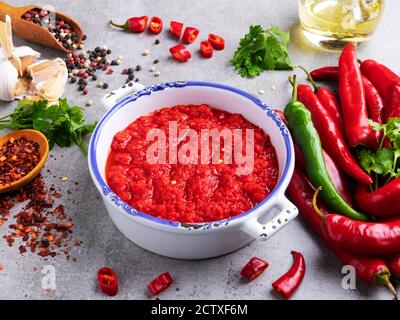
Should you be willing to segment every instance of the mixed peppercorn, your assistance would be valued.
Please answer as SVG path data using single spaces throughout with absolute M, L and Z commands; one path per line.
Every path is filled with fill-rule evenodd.
M 36 143 L 26 138 L 23 137 L 19 139 L 10 138 L 0 149 L 0 185 L 4 185 L 12 183 L 20 179 L 26 175 L 36 167 L 40 160 L 39 145 Z

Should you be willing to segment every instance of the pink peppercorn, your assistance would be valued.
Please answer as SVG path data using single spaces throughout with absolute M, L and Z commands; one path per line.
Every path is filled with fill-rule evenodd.
M 113 72 L 113 68 L 112 70 L 111 68 L 107 70 L 107 74 L 112 74 Z
M 106 71 L 108 68 L 107 64 L 106 66 L 105 64 L 102 68 L 103 71 Z
M 62 20 L 59 22 L 59 26 L 62 27 L 64 26 L 64 21 Z
M 88 72 L 87 74 L 86 72 L 82 74 L 82 77 L 85 79 L 89 78 L 88 77 Z
M 83 95 L 87 95 L 88 93 L 88 89 L 85 89 L 82 91 Z

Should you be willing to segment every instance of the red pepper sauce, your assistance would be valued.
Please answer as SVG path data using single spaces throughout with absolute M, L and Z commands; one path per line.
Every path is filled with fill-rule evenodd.
M 266 198 L 277 184 L 279 171 L 276 152 L 268 136 L 258 127 L 249 122 L 239 114 L 233 114 L 213 108 L 207 105 L 179 105 L 172 107 L 166 107 L 139 118 L 114 136 L 106 167 L 106 180 L 111 189 L 123 200 L 136 209 L 159 218 L 186 223 L 196 223 L 216 221 L 238 215 L 249 210 Z M 216 163 L 202 164 L 199 156 L 198 164 L 170 163 L 168 150 L 165 164 L 150 164 L 146 159 L 146 153 L 153 140 L 147 141 L 146 136 L 150 129 L 158 128 L 166 133 L 167 143 L 169 140 L 169 127 L 170 121 L 177 121 L 178 131 L 188 128 L 195 130 L 200 138 L 202 129 L 230 129 L 233 134 L 233 129 L 243 129 L 243 152 L 245 148 L 245 129 L 254 129 L 254 166 L 251 173 L 244 175 L 239 175 L 236 170 L 238 165 L 234 157 L 232 163 L 224 163 L 224 139 L 219 139 L 220 145 L 220 162 Z M 178 148 L 186 141 L 179 141 Z M 233 143 L 232 150 L 233 155 L 235 146 Z M 210 141 L 210 154 L 212 145 Z

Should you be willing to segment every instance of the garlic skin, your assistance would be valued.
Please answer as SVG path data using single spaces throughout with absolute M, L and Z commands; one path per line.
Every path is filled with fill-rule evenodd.
M 25 97 L 35 100 L 43 99 L 48 100 L 50 104 L 57 102 L 64 92 L 68 77 L 68 73 L 65 62 L 59 58 L 51 60 L 43 60 L 35 62 L 41 55 L 28 46 L 14 47 L 12 38 L 11 19 L 7 14 L 5 22 L 0 22 L 0 41 L 1 45 L 0 58 L 0 100 L 11 101 L 18 98 Z

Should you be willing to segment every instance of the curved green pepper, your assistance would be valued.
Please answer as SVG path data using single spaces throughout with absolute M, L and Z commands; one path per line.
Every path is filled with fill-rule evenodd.
M 330 207 L 336 212 L 347 216 L 350 218 L 363 221 L 369 221 L 368 217 L 350 207 L 340 195 L 337 191 L 331 180 L 328 172 L 326 168 L 320 139 L 312 121 L 311 114 L 303 104 L 297 101 L 297 91 L 296 82 L 294 76 L 293 91 L 292 99 L 285 108 L 284 113 L 292 133 L 296 142 L 299 146 L 305 159 L 308 177 L 315 187 L 322 186 L 321 196 Z

